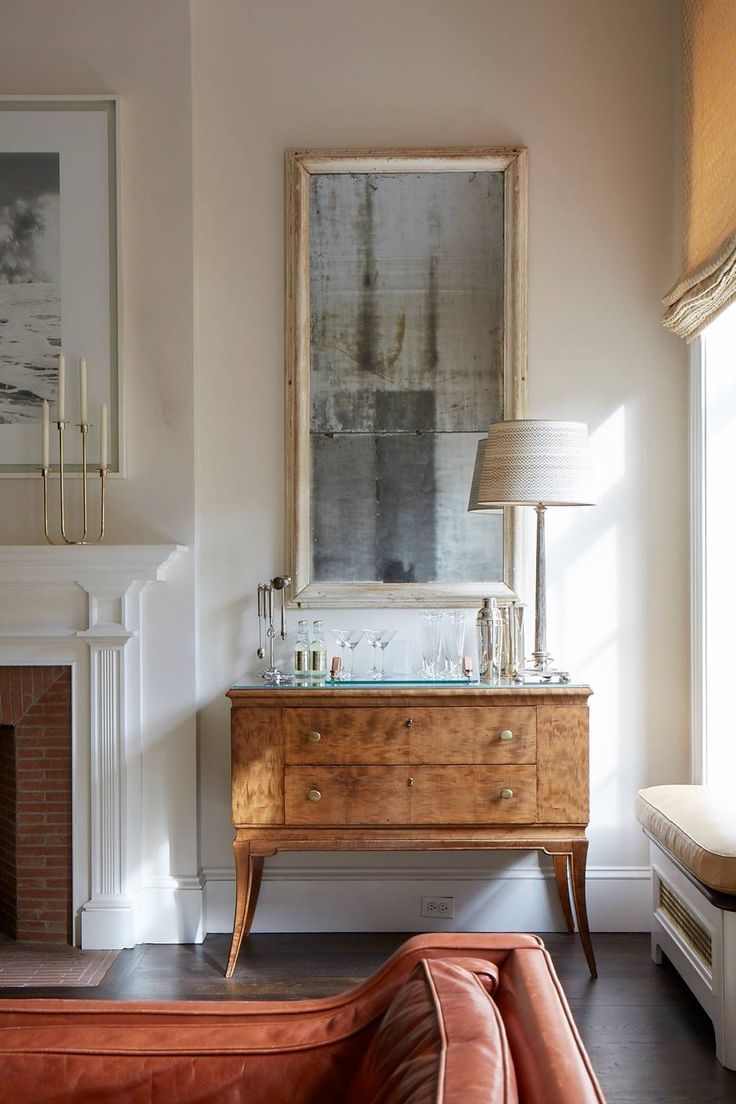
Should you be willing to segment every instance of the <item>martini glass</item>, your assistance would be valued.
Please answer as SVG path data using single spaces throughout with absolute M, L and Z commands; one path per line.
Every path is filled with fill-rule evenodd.
M 369 677 L 373 680 L 379 680 L 381 677 L 381 671 L 378 665 L 379 648 L 383 639 L 386 635 L 388 630 L 383 630 L 365 629 L 363 632 L 370 645 L 373 649 L 373 666 L 369 673 Z M 381 656 L 384 654 L 381 649 Z
M 362 630 L 352 629 L 330 629 L 330 633 L 335 639 L 343 655 L 342 674 L 341 676 L 343 680 L 349 680 L 353 678 L 353 653 L 355 648 L 362 638 L 363 634 Z M 349 665 L 345 663 L 345 655 L 349 656 Z
M 385 676 L 385 651 L 388 646 L 396 636 L 397 630 L 385 630 L 381 639 L 380 640 L 378 645 L 380 649 L 380 677 L 382 680 Z

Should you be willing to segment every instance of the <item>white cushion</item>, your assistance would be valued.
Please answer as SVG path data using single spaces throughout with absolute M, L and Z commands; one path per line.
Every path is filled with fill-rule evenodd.
M 736 801 L 733 790 L 724 787 L 685 785 L 662 785 L 639 790 L 636 802 L 636 814 L 640 822 L 654 838 L 700 881 L 715 890 L 729 894 L 736 894 Z

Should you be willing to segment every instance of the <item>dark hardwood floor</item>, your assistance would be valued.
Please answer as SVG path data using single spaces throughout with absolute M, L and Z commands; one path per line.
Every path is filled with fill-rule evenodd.
M 650 961 L 648 935 L 596 934 L 594 940 L 600 978 L 591 982 L 578 941 L 559 933 L 544 936 L 609 1104 L 723 1104 L 736 1101 L 736 1074 L 723 1069 L 715 1059 L 711 1023 L 668 962 L 659 968 Z M 209 936 L 203 945 L 158 946 L 146 945 L 122 952 L 102 983 L 94 989 L 42 989 L 2 990 L 0 997 L 62 996 L 78 999 L 282 999 L 331 995 L 360 982 L 380 965 L 406 937 L 404 933 L 343 933 L 339 934 L 257 934 L 250 937 L 241 954 L 235 977 L 228 982 L 223 975 L 230 938 L 224 935 Z

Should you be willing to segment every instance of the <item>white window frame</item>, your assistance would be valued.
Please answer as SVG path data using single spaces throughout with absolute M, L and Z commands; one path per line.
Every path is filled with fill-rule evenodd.
M 691 783 L 704 784 L 707 780 L 707 697 L 706 692 L 707 630 L 706 489 L 706 458 L 705 343 L 699 337 L 690 344 L 690 558 L 691 576 L 690 599 L 691 639 Z
M 727 710 L 722 679 L 726 677 L 731 681 L 730 666 L 720 670 L 725 653 L 730 656 L 730 624 L 725 619 L 720 594 L 713 594 L 714 586 L 728 587 L 723 599 L 733 609 L 734 593 L 729 563 L 727 583 L 724 577 L 721 541 L 734 542 L 734 522 L 730 489 L 725 497 L 722 486 L 713 477 L 727 475 L 736 467 L 736 390 L 732 384 L 731 371 L 736 378 L 736 348 L 731 348 L 736 330 L 736 303 L 713 323 L 714 330 L 725 323 L 726 331 L 711 334 L 708 329 L 690 345 L 690 571 L 691 668 L 691 781 L 696 784 L 718 784 L 725 768 L 731 772 L 736 761 L 733 724 Z M 723 450 L 722 400 L 728 401 L 729 433 L 726 455 Z M 727 391 L 719 393 L 725 382 L 722 373 L 725 367 L 729 374 Z M 709 647 L 723 654 L 709 656 Z M 720 743 L 730 739 L 729 751 Z M 710 471 L 710 463 L 722 466 Z M 709 427 L 709 417 L 713 417 L 714 425 Z M 729 467 L 722 468 L 725 459 Z

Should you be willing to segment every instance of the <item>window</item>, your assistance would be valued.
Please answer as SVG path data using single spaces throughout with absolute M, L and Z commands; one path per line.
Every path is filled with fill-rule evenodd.
M 732 304 L 702 334 L 700 362 L 695 365 L 693 520 L 694 526 L 694 668 L 695 730 L 701 729 L 701 738 L 694 741 L 694 780 L 713 783 L 736 779 L 736 715 L 733 692 L 736 677 L 736 304 Z

